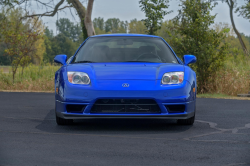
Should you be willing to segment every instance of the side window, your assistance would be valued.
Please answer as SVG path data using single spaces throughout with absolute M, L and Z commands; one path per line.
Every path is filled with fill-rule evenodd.
M 74 62 L 80 58 L 82 56 L 79 56 L 83 54 L 83 49 L 82 48 L 84 47 L 81 47 L 79 51 L 77 53 L 72 62 Z

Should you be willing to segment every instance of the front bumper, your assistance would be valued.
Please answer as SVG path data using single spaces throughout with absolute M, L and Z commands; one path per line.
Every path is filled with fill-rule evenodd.
M 161 109 L 161 113 L 147 114 L 127 114 L 129 113 L 123 114 L 113 114 L 107 113 L 109 114 L 99 113 L 90 113 L 91 107 L 92 109 L 93 104 L 85 103 L 71 103 L 56 101 L 56 115 L 59 117 L 66 119 L 76 119 L 95 118 L 155 118 L 174 119 L 187 119 L 195 115 L 195 101 L 180 103 L 157 103 Z M 67 104 L 71 104 L 80 105 L 84 104 L 87 105 L 82 113 L 75 113 L 67 112 L 66 106 Z M 185 111 L 181 113 L 169 113 L 165 106 L 166 105 L 171 105 L 171 104 L 175 105 L 180 104 L 185 105 Z
M 93 83 L 91 86 L 87 86 L 73 85 L 66 82 L 59 89 L 59 94 L 56 94 L 55 110 L 57 116 L 66 119 L 80 119 L 97 117 L 98 118 L 140 118 L 154 118 L 177 119 L 186 119 L 194 116 L 195 112 L 196 95 L 193 91 L 193 88 L 188 81 L 184 81 L 181 85 L 177 85 L 165 86 L 160 85 L 160 79 L 155 82 L 149 81 L 144 81 L 142 85 L 140 81 L 131 80 L 127 81 L 131 86 L 128 88 L 119 88 L 125 82 L 121 80 L 117 81 L 112 81 L 112 85 L 109 81 L 102 81 L 97 84 Z M 95 103 L 99 99 L 151 99 L 156 102 L 160 109 L 160 113 L 142 113 L 138 114 L 124 113 L 115 114 L 111 113 L 92 113 L 91 109 Z M 86 105 L 86 106 L 83 112 L 77 113 L 68 112 L 66 108 L 68 104 L 79 105 Z M 182 113 L 174 112 L 176 113 L 170 112 L 165 106 L 167 105 L 185 105 L 185 109 Z

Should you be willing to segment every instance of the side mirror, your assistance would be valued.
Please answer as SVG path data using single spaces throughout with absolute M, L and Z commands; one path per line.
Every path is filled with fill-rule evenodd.
M 198 60 L 197 59 L 194 55 L 184 55 L 183 58 L 184 64 L 187 65 L 193 63 L 194 63 Z
M 67 59 L 67 55 L 58 55 L 54 58 L 54 62 L 59 63 L 63 65 L 66 63 Z

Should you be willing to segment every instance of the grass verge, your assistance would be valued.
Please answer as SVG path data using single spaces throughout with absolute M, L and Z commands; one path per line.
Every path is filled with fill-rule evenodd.
M 48 66 L 40 66 L 30 65 L 24 69 L 23 73 L 22 75 L 21 68 L 19 68 L 15 76 L 15 81 L 13 85 L 12 74 L 13 73 L 4 73 L 3 70 L 0 70 L 0 91 L 22 91 L 31 92 L 35 91 L 40 92 L 50 92 L 54 91 L 54 79 L 55 73 L 59 68 L 61 66 L 46 65 Z
M 213 94 L 206 93 L 204 94 L 197 94 L 197 98 L 209 98 L 224 99 L 229 99 L 244 100 L 250 100 L 250 97 L 242 97 L 232 96 L 224 94 L 213 93 Z

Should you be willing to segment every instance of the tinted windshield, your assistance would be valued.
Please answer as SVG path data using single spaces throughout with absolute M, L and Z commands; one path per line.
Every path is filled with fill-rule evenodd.
M 75 57 L 72 62 L 75 63 L 80 63 L 103 62 L 144 62 L 165 63 L 178 63 L 176 58 L 168 46 L 164 42 L 161 38 L 143 37 L 97 37 L 95 38 L 90 38 L 80 49 Z

